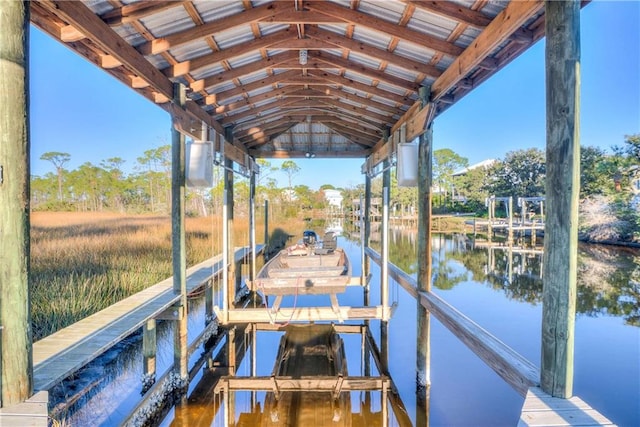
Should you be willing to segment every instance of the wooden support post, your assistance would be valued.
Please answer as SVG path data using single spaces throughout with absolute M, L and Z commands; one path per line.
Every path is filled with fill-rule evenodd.
M 364 207 L 360 206 L 360 212 L 363 219 L 364 227 L 364 244 L 365 248 L 369 247 L 371 228 L 371 177 L 367 174 L 365 177 L 365 186 Z M 369 297 L 369 285 L 367 281 L 365 285 L 364 301 L 364 305 L 367 306 L 370 304 Z M 370 270 L 370 261 L 369 257 L 365 257 L 363 274 L 369 275 Z
M 256 291 L 254 283 L 256 276 L 257 267 L 256 264 L 256 232 L 255 209 L 256 176 L 253 170 L 250 171 L 249 194 L 249 222 L 250 244 L 251 255 L 250 266 L 250 275 L 251 291 L 254 292 Z
M 265 257 L 268 255 L 269 233 L 269 204 L 268 200 L 265 200 L 264 205 L 264 231 Z
M 143 330 L 143 371 L 145 380 L 151 384 L 155 382 L 156 370 L 157 337 L 156 320 L 154 319 L 150 319 L 146 321 Z
M 544 269 L 541 376 L 541 386 L 545 392 L 555 397 L 568 398 L 572 396 L 575 308 L 576 298 L 578 201 L 580 182 L 579 105 L 580 75 L 580 1 L 576 0 L 561 1 L 545 1 L 546 61 L 546 103 L 547 127 L 546 160 L 547 169 L 546 188 L 547 215 L 545 226 L 544 253 L 543 257 Z
M 389 306 L 389 278 L 388 274 L 389 268 L 389 211 L 390 193 L 391 179 L 390 162 L 387 158 L 383 163 L 384 170 L 382 179 L 383 183 L 383 198 L 381 234 L 381 254 L 382 258 L 381 265 L 381 277 L 380 284 L 381 302 L 384 312 L 382 320 L 388 320 L 388 316 L 386 308 Z
M 216 280 L 215 277 L 212 277 L 205 286 L 204 292 L 205 294 L 205 325 L 208 325 L 211 320 L 213 320 L 214 313 L 213 309 L 214 303 L 214 289 Z
M 30 247 L 29 191 L 29 155 L 30 151 L 28 93 L 29 7 L 28 2 L 10 1 L 0 3 L 0 75 L 2 79 L 0 86 L 0 223 L 2 227 L 2 236 L 0 240 L 0 253 L 3 261 L 0 270 L 0 367 L 0 408 L 23 402 L 31 396 L 33 390 L 32 340 L 29 289 Z
M 513 242 L 513 200 L 512 196 L 509 196 L 507 210 L 508 208 L 508 243 L 510 246 Z
M 418 265 L 417 286 L 419 291 L 431 291 L 432 263 L 431 247 L 432 203 L 432 188 L 433 176 L 432 172 L 433 138 L 432 123 L 426 123 L 427 131 L 419 136 L 418 161 L 418 228 L 417 259 Z M 416 425 L 427 425 L 429 407 L 428 402 L 428 392 L 430 385 L 430 315 L 417 299 L 417 332 L 416 385 Z M 430 94 L 429 88 L 420 87 L 420 96 L 424 109 L 428 101 Z
M 229 273 L 228 278 L 228 285 L 229 291 L 228 295 L 229 301 L 229 308 L 233 304 L 238 290 L 236 276 L 236 265 L 234 261 L 234 240 L 233 236 L 234 210 L 234 183 L 233 162 L 230 158 L 225 158 L 225 167 L 224 178 L 225 190 L 227 194 L 227 227 L 228 231 L 227 236 L 228 242 L 227 246 L 229 263 L 228 264 Z M 225 129 L 225 138 L 228 142 L 233 140 L 233 134 L 231 126 Z
M 493 226 L 492 228 L 493 222 L 494 212 L 495 200 L 492 196 L 491 198 L 488 198 L 488 218 L 487 235 L 488 241 L 490 244 L 492 240 Z
M 172 130 L 172 182 L 171 186 L 172 204 L 171 208 L 172 216 L 172 245 L 173 267 L 173 292 L 181 294 L 177 307 L 180 314 L 175 324 L 174 343 L 174 367 L 179 373 L 182 380 L 188 380 L 188 374 L 187 307 L 186 272 L 185 208 L 185 137 L 174 126 Z M 176 83 L 174 87 L 174 102 L 180 109 L 186 105 L 186 91 L 184 85 Z

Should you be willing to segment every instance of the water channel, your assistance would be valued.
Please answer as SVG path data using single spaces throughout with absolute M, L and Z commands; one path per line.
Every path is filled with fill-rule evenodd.
M 578 293 L 575 338 L 574 393 L 620 426 L 640 426 L 640 250 L 581 244 L 579 251 Z M 434 234 L 432 238 L 433 292 L 535 364 L 540 366 L 542 279 L 542 247 L 507 247 L 494 244 L 490 246 L 463 235 Z M 515 426 L 524 399 L 461 343 L 450 331 L 432 317 L 430 343 L 430 384 L 427 423 L 432 426 Z M 398 395 L 388 391 L 351 391 L 346 395 L 351 414 L 334 410 L 332 425 L 416 425 L 416 301 L 392 281 L 390 296 L 396 308 L 385 335 L 378 320 L 370 322 L 369 329 L 378 346 L 387 335 L 388 370 Z M 135 335 L 90 365 L 76 379 L 68 380 L 50 391 L 53 413 L 70 425 L 118 425 L 126 421 L 140 399 L 142 384 L 141 338 Z M 213 387 L 213 377 L 206 365 L 194 373 L 186 403 L 170 408 L 158 425 L 168 426 L 217 425 L 279 425 L 277 415 L 267 410 L 269 393 L 245 391 L 223 393 Z M 236 367 L 237 376 L 271 375 L 282 332 L 257 331 L 255 341 L 255 367 L 251 366 L 252 347 L 246 337 L 247 352 Z M 355 333 L 341 333 L 350 375 L 376 377 L 379 373 L 372 355 L 364 349 L 362 335 Z M 416 230 L 394 229 L 390 236 L 390 261 L 415 276 Z M 157 372 L 163 373 L 173 361 L 173 333 L 168 322 L 159 322 Z M 354 276 L 360 275 L 360 233 L 345 231 L 338 241 L 351 258 Z M 197 336 L 205 323 L 203 297 L 190 300 L 189 335 Z M 327 305 L 322 296 L 286 297 L 282 306 L 306 306 Z M 351 286 L 339 299 L 341 305 L 362 305 L 363 289 Z M 372 262 L 371 304 L 379 304 L 379 267 Z M 204 349 L 198 349 L 192 357 L 192 364 L 202 355 Z M 261 410 L 267 413 L 260 424 L 255 423 Z M 377 250 L 374 232 L 371 246 Z

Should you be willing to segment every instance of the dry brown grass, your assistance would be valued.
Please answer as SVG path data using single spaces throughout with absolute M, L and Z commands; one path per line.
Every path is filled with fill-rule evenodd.
M 122 215 L 110 213 L 78 213 L 36 212 L 31 215 L 31 287 L 32 319 L 34 327 L 34 341 L 48 335 L 172 275 L 171 236 L 171 219 L 167 216 L 135 215 Z M 222 248 L 221 221 L 219 217 L 186 218 L 187 265 L 192 265 L 219 254 Z M 245 217 L 234 220 L 234 246 L 240 246 L 249 244 L 248 222 Z M 256 226 L 256 241 L 263 242 L 264 226 L 258 222 Z M 291 230 L 291 234 L 297 234 L 299 230 Z M 295 224 L 287 223 L 288 230 Z M 269 228 L 273 229 L 279 225 L 275 224 Z

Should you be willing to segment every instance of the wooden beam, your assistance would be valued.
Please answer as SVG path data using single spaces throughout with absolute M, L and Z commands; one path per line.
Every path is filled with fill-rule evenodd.
M 329 106 L 321 106 L 309 107 L 302 110 L 298 107 L 292 106 L 284 106 L 278 111 L 271 114 L 258 117 L 254 121 L 244 122 L 235 129 L 244 130 L 251 127 L 260 126 L 276 119 L 286 119 L 296 121 L 303 121 L 310 115 L 315 118 L 317 114 L 321 114 L 318 119 L 323 118 L 326 120 L 337 119 L 341 121 L 349 121 L 360 124 L 380 133 L 380 123 L 369 120 L 365 117 L 338 110 L 337 108 Z
M 538 368 L 532 363 L 522 356 L 432 292 L 417 291 L 416 279 L 391 263 L 389 269 L 389 275 L 424 307 L 428 310 L 446 327 L 484 362 L 523 397 L 527 394 L 528 388 L 538 384 L 539 374 Z M 366 254 L 375 262 L 380 264 L 381 255 L 370 248 L 366 248 Z
M 344 392 L 361 391 L 376 391 L 391 386 L 391 381 L 387 376 L 377 377 L 361 377 L 349 376 L 345 377 L 331 376 L 303 376 L 294 378 L 290 376 L 247 377 L 229 376 L 220 379 L 214 391 L 226 390 L 235 391 L 274 391 L 274 385 L 277 386 L 277 391 L 282 392 L 298 392 L 302 391 L 313 392 L 335 392 L 340 377 L 340 390 Z
M 162 70 L 165 75 L 169 77 L 176 77 L 197 71 L 207 66 L 255 51 L 283 42 L 290 43 L 294 41 L 297 36 L 296 32 L 289 28 L 246 42 L 240 43 L 228 48 L 172 65 Z
M 111 10 L 99 16 L 107 24 L 111 26 L 120 25 L 142 19 L 153 14 L 162 12 L 175 7 L 181 6 L 186 2 L 182 1 L 143 1 L 125 5 Z
M 337 47 L 330 43 L 320 40 L 309 38 L 303 39 L 294 39 L 276 43 L 268 47 L 271 49 L 298 50 L 313 50 L 334 49 Z M 309 31 L 307 29 L 305 32 Z
M 314 71 L 310 71 L 309 75 L 316 78 L 323 79 L 330 82 L 348 87 L 367 93 L 380 96 L 387 99 L 392 100 L 403 105 L 412 105 L 415 101 L 409 97 L 400 95 L 352 80 L 339 75 L 326 72 Z
M 276 99 L 299 91 L 298 87 L 283 87 L 272 91 L 249 97 L 237 102 L 222 105 L 212 108 L 214 109 L 210 112 L 215 115 L 233 112 L 234 110 L 244 108 L 251 105 L 268 100 Z
M 311 24 L 315 25 L 320 24 L 342 24 L 344 21 L 318 11 L 300 10 L 296 11 L 293 7 L 288 10 L 262 19 L 261 18 L 260 22 L 272 24 Z
M 287 72 L 279 73 L 252 83 L 244 84 L 239 87 L 211 94 L 205 98 L 205 104 L 210 105 L 216 103 L 221 103 L 225 100 L 240 95 L 246 95 L 250 92 L 272 85 L 278 84 L 280 82 L 292 77 L 302 75 L 297 71 L 293 70 Z
M 255 149 L 249 150 L 249 154 L 256 158 L 291 159 L 306 157 L 306 151 L 292 151 L 265 149 Z M 365 158 L 370 154 L 370 150 L 365 149 L 359 150 L 331 151 L 314 151 L 317 159 L 324 158 L 331 159 L 340 158 L 338 159 L 355 158 Z M 338 320 L 331 308 L 327 308 L 331 313 L 313 313 L 309 314 L 306 308 L 304 312 L 298 313 L 294 313 L 298 319 L 322 320 Z M 281 316 L 292 314 L 285 308 L 280 308 Z M 265 317 L 261 317 L 253 321 L 264 322 L 271 321 Z M 360 311 L 354 311 L 355 318 L 373 318 L 359 316 Z M 244 318 L 245 323 L 253 320 L 248 320 Z M 264 309 L 260 310 L 266 313 Z
M 546 216 L 543 263 L 544 267 L 543 275 L 544 279 L 542 321 L 541 385 L 543 390 L 554 397 L 570 398 L 573 390 L 574 337 L 577 282 L 578 210 L 580 182 L 580 138 L 579 133 L 580 95 L 580 1 L 574 0 L 560 2 L 546 1 L 546 48 L 545 52 L 546 66 L 546 163 L 547 171 L 545 188 L 547 212 Z
M 419 85 L 411 81 L 396 77 L 379 70 L 375 70 L 344 58 L 324 52 L 314 52 L 309 54 L 310 57 L 333 65 L 338 68 L 342 68 L 368 77 L 374 80 L 380 80 L 403 89 L 417 92 Z
M 388 51 L 371 46 L 359 41 L 342 36 L 342 35 L 318 28 L 311 27 L 306 30 L 306 35 L 315 39 L 332 44 L 334 49 L 337 47 L 351 50 L 351 51 L 363 54 L 381 61 L 385 61 L 409 71 L 417 73 L 421 73 L 433 78 L 440 76 L 442 72 L 434 66 L 429 64 L 425 64 L 393 53 Z
M 55 0 L 39 2 L 33 5 L 75 27 L 80 31 L 91 36 L 91 41 L 106 54 L 110 55 L 139 77 L 147 81 L 151 86 L 154 98 L 173 99 L 173 83 L 150 63 L 135 49 L 126 42 L 88 8 L 81 2 L 75 2 Z M 206 123 L 220 134 L 224 132 L 222 126 L 196 104 L 188 102 L 184 110 L 194 117 Z M 244 161 L 244 153 L 241 148 L 233 145 L 233 141 L 229 141 L 224 152 L 241 165 Z M 169 109 L 168 104 L 163 107 Z
M 491 18 L 478 11 L 467 8 L 458 4 L 441 1 L 437 1 L 433 0 L 429 1 L 401 0 L 406 3 L 414 5 L 415 7 L 450 19 L 482 30 L 485 27 L 491 22 Z
M 31 328 L 29 276 L 30 254 L 29 179 L 29 159 L 30 151 L 29 128 L 29 83 L 28 62 L 29 4 L 25 2 L 0 2 L 0 75 L 2 79 L 0 86 L 0 176 L 0 223 L 2 227 L 2 237 L 0 241 L 0 253 L 2 257 L 2 266 L 0 270 L 0 362 L 0 407 L 7 407 L 21 403 L 28 399 L 33 391 L 32 335 Z
M 263 19 L 282 11 L 293 8 L 293 5 L 286 4 L 283 2 L 275 1 L 229 16 L 182 31 L 175 33 L 141 44 L 138 48 L 139 52 L 145 55 L 155 55 L 176 47 L 225 31 L 244 25 L 257 22 Z
M 246 143 L 247 149 L 255 148 L 256 146 L 268 143 L 282 134 L 288 131 L 293 127 L 300 123 L 293 123 L 289 124 L 270 131 L 265 135 L 263 137 L 257 138 Z
M 394 36 L 398 38 L 453 57 L 460 55 L 463 49 L 450 42 L 400 26 L 396 24 L 364 13 L 327 2 L 320 2 L 306 1 L 303 6 L 311 10 L 315 10 L 353 24 L 362 26 Z
M 499 13 L 478 37 L 464 50 L 432 85 L 432 100 L 436 101 L 462 80 L 476 67 L 530 18 L 542 9 L 543 3 L 539 0 L 523 0 L 511 2 Z
M 281 63 L 295 59 L 299 56 L 293 52 L 283 52 L 258 61 L 252 62 L 243 66 L 219 73 L 213 76 L 207 77 L 204 79 L 198 80 L 190 84 L 191 89 L 195 91 L 200 91 L 212 86 L 227 82 L 268 68 L 272 68 Z
M 317 122 L 321 123 L 337 132 L 343 131 L 352 133 L 352 134 L 361 136 L 363 138 L 373 139 L 375 144 L 381 135 L 379 131 L 369 129 L 363 126 L 359 126 L 354 124 L 347 123 L 338 121 L 334 119 L 329 120 L 318 120 Z
M 331 122 L 323 122 L 324 125 L 333 130 L 347 139 L 352 142 L 362 146 L 366 148 L 371 148 L 375 144 L 377 140 L 377 136 L 365 134 L 336 124 Z
M 325 98 L 344 99 L 361 104 L 362 106 L 375 108 L 378 110 L 392 114 L 401 114 L 402 110 L 392 106 L 376 101 L 372 99 L 353 94 L 337 89 L 326 88 L 321 90 L 309 89 L 303 89 L 297 92 L 290 93 L 286 96 L 307 96 L 317 98 Z
M 281 107 L 297 102 L 297 99 L 279 99 L 279 100 L 266 104 L 260 106 L 256 108 L 251 108 L 245 111 L 233 114 L 226 117 L 220 121 L 224 126 L 234 123 L 241 119 L 252 116 L 257 116 L 261 113 L 269 110 L 275 108 Z
M 328 99 L 321 99 L 317 101 L 322 104 L 333 106 L 351 113 L 362 115 L 371 119 L 377 120 L 383 123 L 390 123 L 394 120 L 392 116 L 374 112 L 366 109 L 342 102 L 338 100 Z M 313 103 L 305 105 L 306 106 L 313 106 Z

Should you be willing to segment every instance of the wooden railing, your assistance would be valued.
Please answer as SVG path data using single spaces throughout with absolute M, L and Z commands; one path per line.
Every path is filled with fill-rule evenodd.
M 418 291 L 416 280 L 396 266 L 389 263 L 389 275 L 412 296 L 420 301 L 420 304 L 430 312 L 470 349 L 523 397 L 527 394 L 528 389 L 539 385 L 540 371 L 535 365 L 522 356 L 432 292 Z M 381 255 L 369 247 L 364 253 L 380 266 Z

